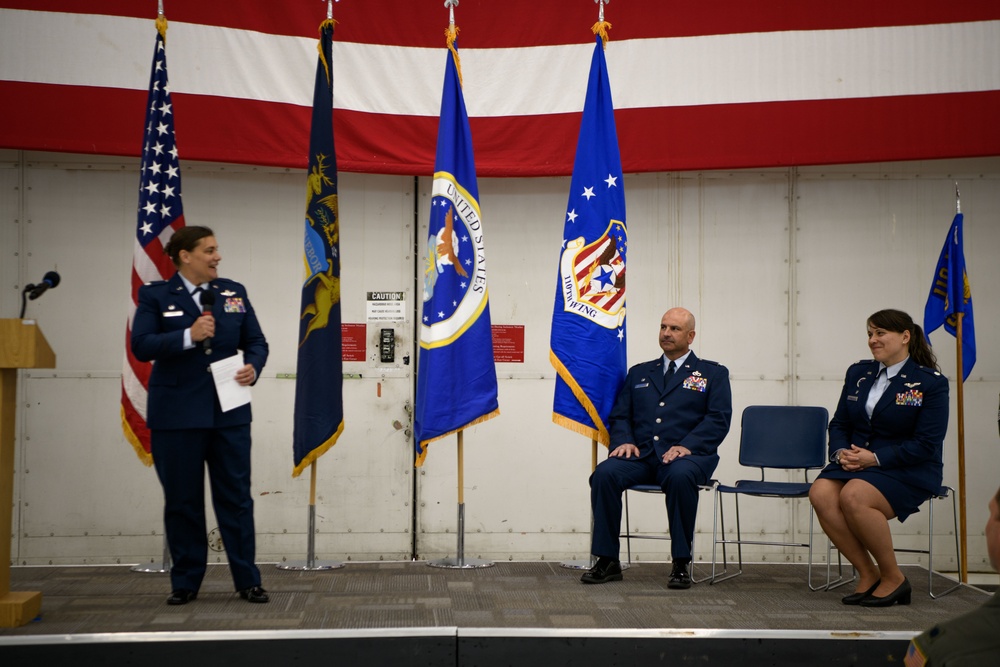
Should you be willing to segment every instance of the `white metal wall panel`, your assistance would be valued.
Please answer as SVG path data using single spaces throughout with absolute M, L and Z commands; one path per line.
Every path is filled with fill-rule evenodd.
M 979 360 L 965 393 L 970 565 L 985 568 L 985 501 L 1000 479 L 994 418 L 1000 381 L 997 341 L 1000 225 L 1000 160 L 967 161 L 723 173 L 626 175 L 629 239 L 629 362 L 656 357 L 656 331 L 662 310 L 680 303 L 698 316 L 697 354 L 728 365 L 733 377 L 734 427 L 723 445 L 717 477 L 728 482 L 753 473 L 738 466 L 739 416 L 745 405 L 798 403 L 835 407 L 846 366 L 865 356 L 864 317 L 877 308 L 896 304 L 920 318 L 932 271 L 953 213 L 954 180 L 962 187 L 967 257 L 976 307 Z M 160 490 L 153 471 L 142 467 L 121 435 L 118 419 L 119 383 L 138 178 L 132 160 L 27 153 L 23 173 L 18 152 L 0 154 L 1 316 L 17 316 L 20 279 L 36 281 L 52 267 L 63 273 L 63 285 L 30 305 L 60 360 L 58 370 L 24 373 L 16 480 L 14 558 L 27 563 L 149 561 L 162 553 Z M 316 556 L 341 559 L 407 558 L 411 551 L 428 558 L 455 554 L 457 497 L 454 437 L 432 444 L 424 468 L 413 470 L 409 415 L 413 384 L 414 241 L 426 234 L 429 178 L 418 182 L 420 232 L 414 227 L 414 179 L 342 173 L 340 185 L 344 322 L 364 323 L 368 291 L 404 291 L 408 314 L 396 323 L 397 362 L 382 365 L 373 358 L 379 327 L 368 327 L 369 360 L 345 364 L 345 430 L 338 444 L 318 462 Z M 498 365 L 501 416 L 467 431 L 465 442 L 466 554 L 494 559 L 583 559 L 589 539 L 590 442 L 550 422 L 554 373 L 547 359 L 556 262 L 570 179 L 482 179 L 481 184 L 493 323 L 525 326 L 525 363 Z M 271 358 L 254 392 L 254 484 L 260 560 L 304 557 L 309 479 L 291 479 L 291 441 L 304 179 L 302 172 L 193 164 L 184 167 L 185 213 L 190 224 L 206 223 L 217 230 L 223 254 L 222 273 L 247 284 L 271 346 Z M 808 527 L 808 511 L 793 503 L 744 510 L 743 529 L 757 536 L 801 536 Z M 659 500 L 633 512 L 633 524 L 644 530 L 665 526 Z M 698 520 L 698 556 L 710 550 L 711 498 L 704 494 Z M 923 516 L 893 528 L 901 543 L 922 540 Z M 954 378 L 953 339 L 935 333 L 943 370 Z M 751 559 L 799 559 L 800 555 L 765 546 L 744 554 Z M 956 479 L 954 418 L 946 443 L 946 478 Z M 666 557 L 668 543 L 636 544 L 640 560 Z M 946 546 L 945 512 L 934 517 L 939 548 Z M 30 189 L 14 190 L 22 172 Z M 15 221 L 23 208 L 31 225 Z

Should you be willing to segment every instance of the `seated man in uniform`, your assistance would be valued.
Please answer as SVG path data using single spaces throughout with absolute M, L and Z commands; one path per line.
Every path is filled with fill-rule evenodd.
M 636 484 L 657 484 L 664 490 L 668 512 L 673 568 L 667 587 L 686 590 L 691 584 L 689 570 L 699 491 L 698 486 L 708 482 L 719 461 L 716 451 L 729 431 L 732 412 L 731 390 L 728 370 L 717 362 L 699 359 L 689 348 L 695 337 L 695 317 L 684 308 L 673 308 L 663 315 L 658 333 L 662 357 L 631 367 L 609 418 L 610 450 L 608 458 L 597 466 L 590 480 L 594 522 L 592 554 L 597 557 L 596 564 L 580 578 L 586 584 L 598 584 L 622 579 L 619 538 L 624 490 Z

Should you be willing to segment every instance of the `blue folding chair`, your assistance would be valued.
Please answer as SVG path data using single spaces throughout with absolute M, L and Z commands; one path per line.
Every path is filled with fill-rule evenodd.
M 739 501 L 741 494 L 762 498 L 807 498 L 811 485 L 807 471 L 823 468 L 827 463 L 827 437 L 828 411 L 822 407 L 796 406 L 750 406 L 743 410 L 739 456 L 740 465 L 761 468 L 761 480 L 740 480 L 732 485 L 719 484 L 715 488 L 715 512 L 713 527 L 712 573 L 710 583 L 716 583 L 742 574 L 742 544 L 794 547 L 807 547 L 809 551 L 808 575 L 810 590 L 828 589 L 843 579 L 842 566 L 839 579 L 831 582 L 829 570 L 826 583 L 815 587 L 812 582 L 813 527 L 814 515 L 810 506 L 809 541 L 805 543 L 742 540 Z M 725 539 L 723 495 L 734 495 L 736 510 L 736 539 Z M 720 545 L 737 544 L 738 571 L 729 574 L 724 552 L 722 570 L 718 571 L 716 548 Z M 766 469 L 802 469 L 803 482 L 768 481 L 764 478 Z M 718 535 L 721 521 L 723 536 Z
M 662 488 L 655 484 L 637 484 L 626 489 L 624 493 L 624 510 L 625 530 L 618 536 L 625 539 L 627 552 L 626 566 L 630 566 L 632 562 L 631 553 L 631 539 L 670 540 L 669 530 L 663 534 L 632 533 L 630 528 L 629 507 L 628 497 L 630 492 L 650 494 L 663 494 Z M 717 480 L 711 479 L 707 484 L 697 487 L 702 491 L 712 491 L 718 484 Z M 700 579 L 695 576 L 695 564 L 693 559 L 691 573 L 693 583 L 700 583 L 709 579 L 709 575 Z M 725 560 L 725 545 L 723 545 L 723 557 Z M 694 545 L 692 544 L 692 556 L 694 553 Z
M 961 570 L 959 563 L 961 555 L 959 540 L 957 503 L 955 490 L 947 486 L 941 486 L 938 491 L 927 501 L 928 527 L 928 543 L 926 549 L 914 549 L 894 547 L 894 551 L 898 553 L 912 553 L 928 555 L 928 593 L 930 597 L 936 599 L 944 596 L 961 587 L 961 581 L 952 578 L 940 572 L 935 571 L 933 565 L 934 551 L 933 547 L 934 535 L 934 501 L 952 499 L 952 517 L 953 521 L 952 532 L 955 544 L 955 555 L 956 569 Z M 951 585 L 943 591 L 934 592 L 933 579 L 935 573 L 948 581 Z

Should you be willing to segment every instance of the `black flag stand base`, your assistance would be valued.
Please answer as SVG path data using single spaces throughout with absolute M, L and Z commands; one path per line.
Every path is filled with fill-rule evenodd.
M 310 496 L 308 510 L 308 524 L 307 555 L 305 561 L 285 561 L 276 565 L 277 569 L 300 571 L 322 571 L 343 568 L 345 564 L 334 561 L 315 561 L 315 510 L 316 488 L 316 464 L 314 460 L 310 467 Z
M 484 568 L 495 566 L 494 562 L 487 560 L 472 558 L 466 558 L 464 554 L 464 503 L 458 504 L 458 527 L 457 556 L 454 558 L 446 558 L 427 562 L 430 567 L 442 568 L 463 569 Z
M 299 571 L 318 571 L 338 569 L 344 567 L 344 563 L 333 561 L 317 561 L 315 558 L 315 504 L 309 505 L 309 524 L 307 546 L 307 556 L 305 561 L 285 561 L 276 565 L 277 569 Z
M 171 557 L 165 533 L 163 543 L 163 549 L 162 564 L 157 564 L 153 563 L 149 564 L 138 564 L 130 568 L 131 571 L 145 573 L 157 573 L 155 574 L 169 573 L 171 566 Z

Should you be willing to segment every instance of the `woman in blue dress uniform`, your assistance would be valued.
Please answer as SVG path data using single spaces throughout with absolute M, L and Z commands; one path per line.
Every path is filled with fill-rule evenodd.
M 195 600 L 206 571 L 208 545 L 204 498 L 204 476 L 208 468 L 214 508 L 236 590 L 243 599 L 256 603 L 268 602 L 255 561 L 255 533 L 250 485 L 251 463 L 251 407 L 248 403 L 224 412 L 220 406 L 210 364 L 242 352 L 244 364 L 235 374 L 236 383 L 249 386 L 257 381 L 268 356 L 268 345 L 243 285 L 218 276 L 217 266 L 221 259 L 213 232 L 208 227 L 190 226 L 176 230 L 165 249 L 178 271 L 169 280 L 152 282 L 140 288 L 133 322 L 131 343 L 134 356 L 141 361 L 153 361 L 147 400 L 147 419 L 155 468 L 163 488 L 165 500 L 165 529 L 173 563 L 171 570 L 172 593 L 166 602 L 178 606 Z
M 868 344 L 874 358 L 856 363 L 848 369 L 840 399 L 829 429 L 830 464 L 822 471 L 811 487 L 810 498 L 823 529 L 837 548 L 857 569 L 858 590 L 842 599 L 844 604 L 877 607 L 910 603 L 911 587 L 896 563 L 888 520 L 897 517 L 902 522 L 939 489 L 942 481 L 942 447 L 947 428 L 949 404 L 947 379 L 941 375 L 921 327 L 901 310 L 882 310 L 872 315 L 867 322 Z

